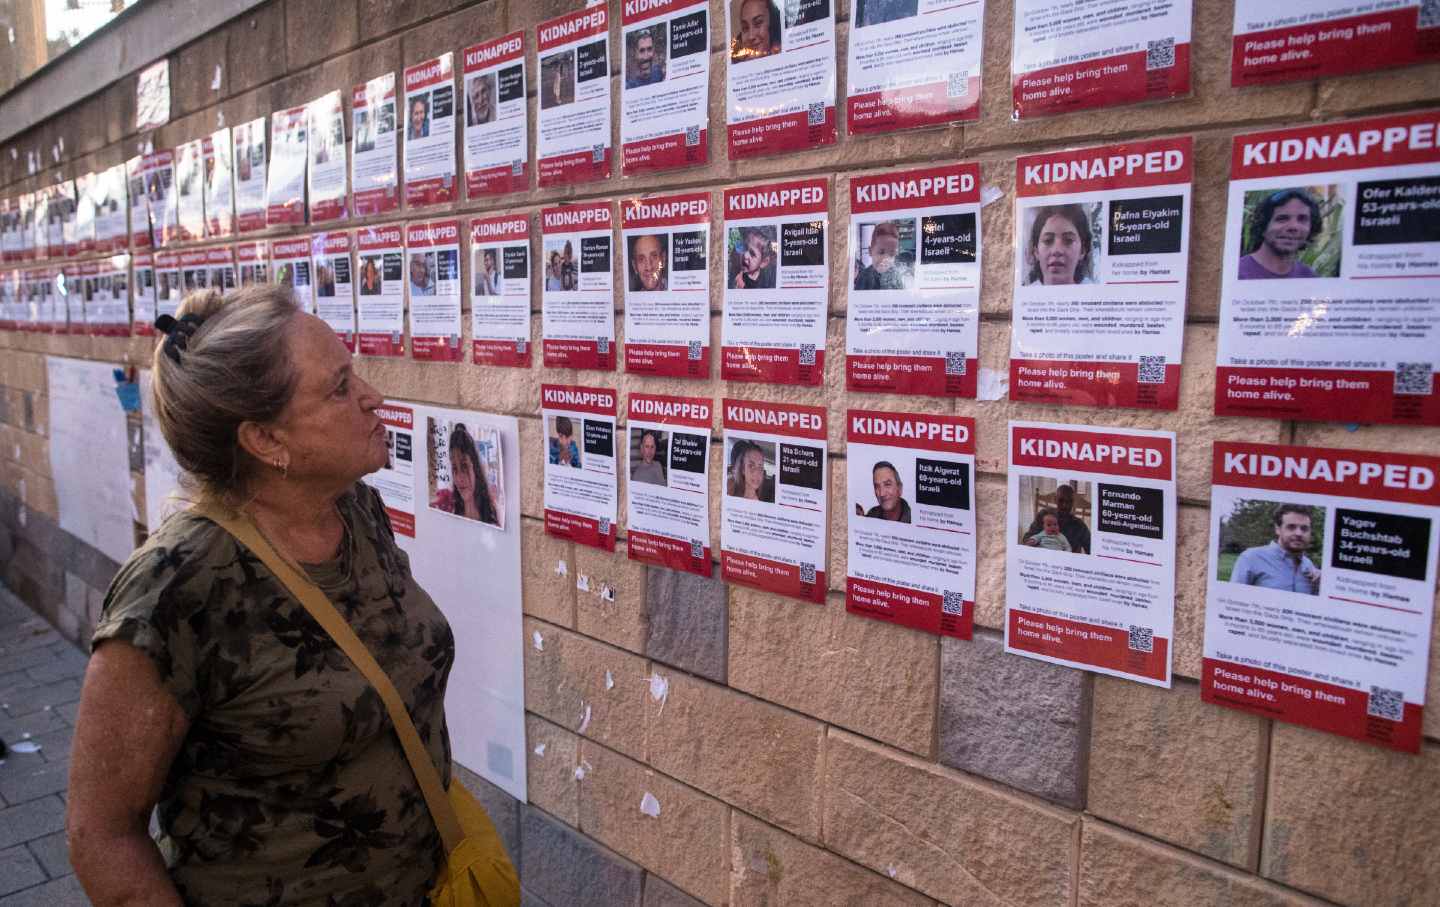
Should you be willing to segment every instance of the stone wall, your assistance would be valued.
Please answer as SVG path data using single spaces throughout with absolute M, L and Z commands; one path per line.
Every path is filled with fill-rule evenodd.
M 1009 117 L 1010 2 L 988 3 L 983 119 L 973 126 L 855 139 L 813 153 L 735 163 L 725 160 L 722 128 L 711 129 L 710 165 L 698 170 L 519 195 L 454 211 L 536 211 L 542 204 L 668 189 L 711 189 L 777 176 L 833 175 L 835 224 L 847 222 L 847 176 L 906 165 L 973 159 L 1007 198 L 984 208 L 981 366 L 1004 371 L 1009 339 L 1013 158 L 1020 153 L 1104 141 L 1193 133 L 1197 146 L 1189 301 L 1180 410 L 1169 413 L 864 396 L 864 405 L 975 416 L 978 426 L 979 569 L 975 641 L 945 640 L 846 614 L 843 604 L 846 518 L 831 514 L 830 595 L 823 608 L 639 565 L 549 538 L 541 532 L 541 469 L 523 464 L 525 638 L 542 635 L 544 651 L 525 645 L 530 805 L 517 804 L 480 781 L 536 905 L 1069 904 L 1422 904 L 1440 896 L 1440 717 L 1429 718 L 1422 754 L 1409 756 L 1203 704 L 1197 686 L 1202 641 L 1211 442 L 1220 439 L 1436 452 L 1440 430 L 1214 418 L 1211 413 L 1229 142 L 1235 132 L 1437 104 L 1440 65 L 1243 91 L 1229 88 L 1230 0 L 1196 2 L 1193 97 L 1171 102 L 1013 124 Z M 1011 417 L 1167 429 L 1178 432 L 1179 553 L 1173 690 L 1162 690 L 1002 654 L 1005 427 Z M 147 136 L 164 148 L 509 30 L 524 28 L 578 5 L 572 1 L 274 0 L 172 56 L 173 121 L 150 136 L 133 135 L 134 79 L 122 79 L 21 137 L 0 159 L 0 194 L 12 194 L 124 161 Z M 48 471 L 44 353 L 136 364 L 148 358 L 145 340 L 0 334 L 0 554 L 7 583 L 70 635 L 86 633 L 111 565 L 56 528 L 56 500 Z M 844 484 L 844 292 L 832 298 L 825 388 L 801 389 L 547 371 L 359 359 L 363 374 L 389 396 L 518 415 L 524 450 L 538 448 L 540 382 L 609 384 L 630 391 L 785 400 L 829 407 L 833 481 Z M 714 29 L 712 119 L 724 117 L 722 29 Z M 48 164 L 64 138 L 59 163 L 33 178 L 23 172 L 27 150 L 40 150 Z M 617 590 L 613 603 L 574 588 L 577 574 Z M 1440 703 L 1440 645 L 1433 645 L 1429 698 Z M 849 3 L 840 0 L 839 53 L 842 82 Z M 646 791 L 662 803 L 658 819 L 638 811 Z M 712 348 L 719 341 L 719 282 L 712 310 Z M 649 695 L 654 675 L 669 682 L 662 702 Z M 539 339 L 539 291 L 533 296 L 534 339 Z

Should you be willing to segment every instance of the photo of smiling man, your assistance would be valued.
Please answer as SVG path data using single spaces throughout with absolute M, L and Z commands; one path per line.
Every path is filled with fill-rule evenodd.
M 668 289 L 667 273 L 668 269 L 667 234 L 644 234 L 629 238 L 629 287 L 631 291 L 655 291 Z
M 911 506 L 904 497 L 904 484 L 895 466 L 888 461 L 881 460 L 872 467 L 873 489 L 877 504 L 867 510 L 859 503 L 855 504 L 856 515 L 907 524 L 911 522 Z
M 1323 205 L 1310 190 L 1302 188 L 1283 188 L 1278 191 L 1246 192 L 1246 209 L 1244 253 L 1239 260 L 1237 277 L 1241 280 L 1272 279 L 1301 279 L 1339 276 L 1339 254 L 1326 255 L 1324 247 L 1327 243 Z

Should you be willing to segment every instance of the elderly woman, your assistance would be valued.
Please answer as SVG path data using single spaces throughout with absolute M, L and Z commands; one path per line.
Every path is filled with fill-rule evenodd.
M 211 520 L 189 510 L 168 518 L 122 568 L 109 590 L 83 689 L 73 748 L 67 822 L 71 859 L 85 890 L 96 905 L 421 905 L 445 857 L 440 837 L 380 699 L 353 664 L 256 555 Z M 393 681 L 443 779 L 449 780 L 450 756 L 443 699 L 455 649 L 449 624 L 409 571 L 378 496 L 358 479 L 387 462 L 386 433 L 375 411 L 382 397 L 352 371 L 351 356 L 323 321 L 299 311 L 283 287 L 253 287 L 221 300 L 215 293 L 190 298 L 154 358 L 154 401 L 159 425 L 200 502 L 247 516 L 273 548 L 323 590 Z M 158 804 L 159 845 L 147 834 L 147 819 Z

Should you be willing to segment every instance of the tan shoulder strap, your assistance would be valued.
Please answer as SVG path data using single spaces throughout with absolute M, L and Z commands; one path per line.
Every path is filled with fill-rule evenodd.
M 309 578 L 298 573 L 263 537 L 249 518 L 243 515 L 233 516 L 211 506 L 197 505 L 193 511 L 221 526 L 258 557 L 330 636 L 380 695 L 448 853 L 454 850 L 464 837 L 459 820 L 447 796 L 439 773 L 424 746 L 402 699 L 387 675 L 330 600 Z

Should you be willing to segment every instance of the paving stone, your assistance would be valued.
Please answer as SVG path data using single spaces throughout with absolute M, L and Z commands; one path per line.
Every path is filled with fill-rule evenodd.
M 44 882 L 48 878 L 41 866 L 22 844 L 0 852 L 0 895 L 9 894 Z
M 7 897 L 0 898 L 0 907 L 90 907 L 90 902 L 86 897 L 78 880 L 74 875 L 68 875 L 39 886 L 29 888 Z
M 520 846 L 519 801 L 507 792 L 462 765 L 455 763 L 453 782 L 458 781 L 477 798 L 494 824 L 513 864 L 518 865 Z
M 0 850 L 55 832 L 64 830 L 64 805 L 57 797 L 46 797 L 0 810 Z
M 527 807 L 522 818 L 522 877 L 526 889 L 550 904 L 568 907 L 639 907 L 642 887 L 642 869 L 536 809 Z
M 727 586 L 717 577 L 707 578 L 684 572 L 653 566 L 648 569 L 646 600 L 649 619 L 644 651 L 648 657 L 723 684 L 727 676 L 727 641 L 728 625 Z
M 59 709 L 37 711 L 23 716 L 13 718 L 7 717 L 0 713 L 0 739 L 12 742 L 24 739 L 34 738 L 50 732 L 71 727 Z
M 68 785 L 68 763 L 48 763 L 36 755 L 23 756 L 11 756 L 0 771 L 0 798 L 10 805 L 20 804 L 64 790 Z
M 79 704 L 78 700 L 76 701 L 55 707 L 53 711 L 59 714 L 63 720 L 73 727 L 77 717 Z
M 647 873 L 644 886 L 643 907 L 704 907 L 704 903 L 690 896 L 658 876 Z
M 0 704 L 9 702 L 10 698 L 41 685 L 42 681 L 35 680 L 28 670 L 22 669 L 8 672 L 0 676 Z M 37 664 L 37 669 L 44 666 Z M 4 628 L 0 628 L 1 633 Z
M 63 830 L 29 841 L 27 845 L 31 853 L 41 865 L 49 878 L 57 878 L 72 872 L 69 860 L 68 849 L 65 832 Z
M 1084 792 L 1086 742 L 1089 736 L 1091 678 L 1083 671 L 1004 653 L 1001 635 L 981 631 L 970 641 L 942 639 L 940 710 L 940 763 L 1001 782 L 1070 807 L 1080 807 Z
M 73 740 L 73 727 L 67 726 L 49 732 L 33 736 L 29 739 L 41 747 L 40 754 L 46 761 L 52 763 L 63 762 L 69 759 Z
M 52 708 L 70 703 L 78 702 L 81 686 L 78 678 L 73 677 L 51 683 L 41 685 L 19 692 L 9 699 L 6 710 L 13 719 L 43 710 L 48 706 Z

